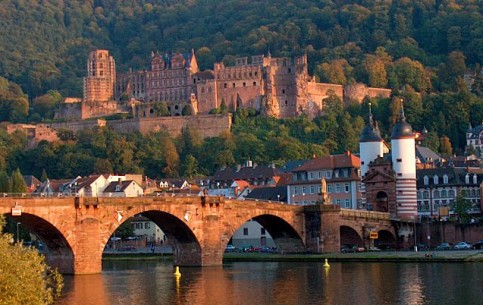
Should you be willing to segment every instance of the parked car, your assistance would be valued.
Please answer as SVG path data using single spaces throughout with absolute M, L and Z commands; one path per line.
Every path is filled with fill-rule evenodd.
M 481 240 L 477 242 L 472 245 L 472 249 L 483 249 L 483 240 Z
M 237 249 L 234 245 L 228 244 L 225 249 L 225 252 L 236 252 L 237 250 Z
M 356 245 L 346 245 L 341 247 L 341 252 L 343 253 L 347 253 L 362 252 L 366 251 L 365 247 Z
M 341 253 L 351 253 L 356 252 L 354 247 L 356 246 L 352 245 L 343 245 L 341 248 Z
M 464 242 L 459 242 L 454 245 L 453 249 L 458 250 L 467 250 L 471 249 L 472 245 L 468 244 L 470 243 Z
M 435 248 L 435 250 L 451 250 L 452 247 L 451 246 L 449 243 L 442 243 L 438 245 Z

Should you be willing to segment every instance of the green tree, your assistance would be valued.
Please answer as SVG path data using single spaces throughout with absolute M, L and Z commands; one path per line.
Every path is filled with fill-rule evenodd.
M 54 90 L 50 90 L 45 94 L 35 98 L 32 103 L 33 111 L 38 114 L 43 118 L 48 119 L 52 119 L 54 116 L 54 111 L 57 106 L 62 100 L 62 96 L 59 91 Z
M 56 298 L 60 297 L 61 292 L 63 285 L 63 281 L 61 275 L 46 265 L 44 257 L 38 253 L 36 249 L 26 248 L 19 244 L 13 245 L 9 242 L 13 237 L 9 234 L 0 233 L 0 271 L 0 302 L 3 304 L 21 304 L 44 305 L 53 304 Z M 3 228 L 5 223 L 3 216 L 0 215 L 0 228 Z
M 0 192 L 8 193 L 11 192 L 11 185 L 10 180 L 8 176 L 5 171 L 0 171 Z
M 129 237 L 133 237 L 134 235 L 134 229 L 132 224 L 130 220 L 128 220 L 124 222 L 116 229 L 115 234 L 115 236 L 125 239 Z
M 461 224 L 468 224 L 471 218 L 469 212 L 470 212 L 472 208 L 472 204 L 469 200 L 465 198 L 464 194 L 459 193 L 451 208 L 456 215 L 457 213 L 458 221 Z
M 11 192 L 14 193 L 22 193 L 26 192 L 27 188 L 27 187 L 19 168 L 18 168 L 12 173 L 11 178 Z
M 48 178 L 45 168 L 43 170 L 42 168 L 42 173 L 41 177 L 40 181 L 41 179 L 41 182 L 45 182 L 49 179 Z
M 181 175 L 190 179 L 198 175 L 198 162 L 195 157 L 190 154 L 185 159 L 181 166 Z

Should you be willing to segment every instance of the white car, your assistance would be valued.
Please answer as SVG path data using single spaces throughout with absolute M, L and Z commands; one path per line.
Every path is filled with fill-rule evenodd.
M 454 245 L 453 249 L 458 250 L 464 250 L 471 249 L 472 246 L 469 243 L 465 242 L 459 242 Z

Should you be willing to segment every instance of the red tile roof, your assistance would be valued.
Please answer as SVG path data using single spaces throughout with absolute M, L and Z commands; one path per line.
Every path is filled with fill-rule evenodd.
M 352 154 L 349 151 L 344 154 L 324 156 L 322 157 L 317 157 L 313 159 L 309 160 L 299 167 L 294 170 L 294 172 L 309 171 L 317 170 L 322 169 L 347 168 L 360 168 L 361 163 L 360 158 Z

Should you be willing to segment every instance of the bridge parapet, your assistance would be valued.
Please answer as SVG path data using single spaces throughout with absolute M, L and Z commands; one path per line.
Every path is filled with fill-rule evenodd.
M 342 218 L 357 219 L 364 219 L 374 221 L 390 221 L 390 214 L 388 213 L 382 212 L 366 211 L 360 210 L 344 209 L 340 209 L 340 215 Z

